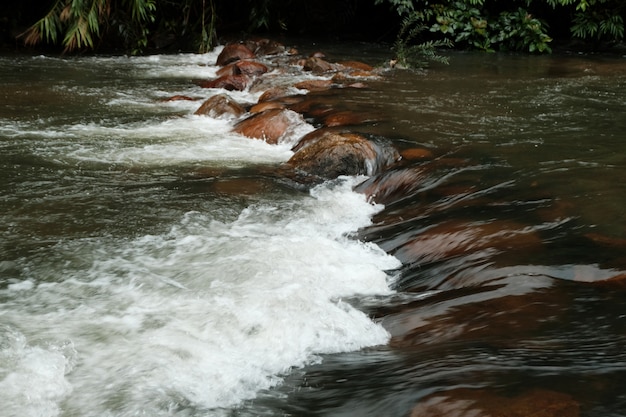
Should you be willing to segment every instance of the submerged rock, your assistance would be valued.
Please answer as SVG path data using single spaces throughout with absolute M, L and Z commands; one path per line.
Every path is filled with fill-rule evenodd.
M 393 169 L 372 177 L 355 187 L 355 191 L 360 192 L 366 195 L 368 199 L 374 202 L 387 205 L 393 202 L 401 200 L 412 195 L 418 190 L 423 187 L 424 181 L 430 178 L 425 167 L 411 167 L 409 168 Z
M 398 158 L 397 151 L 388 144 L 375 142 L 358 133 L 340 132 L 323 129 L 312 132 L 305 136 L 294 149 L 294 154 L 287 163 L 287 165 L 300 172 L 323 179 L 331 179 L 343 175 L 372 175 L 395 162 Z
M 476 390 L 460 388 L 429 395 L 422 399 L 412 410 L 410 417 L 467 417 L 471 416 L 482 417 L 578 417 L 580 413 L 580 405 L 572 396 L 554 391 L 539 389 L 529 391 L 513 397 L 500 396 L 486 390 Z
M 474 222 L 452 221 L 442 223 L 434 226 L 420 233 L 413 239 L 404 244 L 395 251 L 393 255 L 406 264 L 435 262 L 470 253 L 491 249 L 495 251 L 511 251 L 523 248 L 533 248 L 542 246 L 542 239 L 532 228 L 528 228 L 521 224 L 500 220 L 486 222 Z

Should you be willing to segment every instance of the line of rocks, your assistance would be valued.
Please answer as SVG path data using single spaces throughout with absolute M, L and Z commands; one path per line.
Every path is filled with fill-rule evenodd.
M 323 53 L 318 52 L 305 57 L 277 42 L 263 39 L 226 44 L 218 56 L 215 64 L 220 67 L 214 79 L 195 81 L 200 87 L 226 90 L 205 100 L 194 114 L 218 118 L 231 118 L 240 119 L 233 125 L 233 131 L 251 139 L 262 140 L 270 144 L 277 144 L 294 132 L 294 128 L 308 122 L 314 125 L 315 129 L 302 136 L 293 148 L 294 154 L 279 170 L 281 174 L 301 184 L 312 185 L 344 175 L 375 175 L 392 166 L 402 159 L 403 155 L 386 139 L 353 131 L 354 126 L 379 121 L 379 116 L 373 113 L 353 111 L 334 107 L 336 100 L 328 99 L 323 95 L 302 94 L 303 89 L 310 93 L 318 93 L 334 89 L 349 88 L 368 88 L 361 80 L 381 77 L 385 70 L 357 61 L 329 62 Z M 248 91 L 252 93 L 261 93 L 256 103 L 242 104 L 233 99 L 226 91 Z M 313 77 L 291 84 L 281 84 L 277 82 L 279 76 L 283 81 L 290 73 L 297 77 L 308 73 Z M 433 156 L 426 149 L 413 149 L 406 153 L 406 158 L 423 158 Z M 185 96 L 175 96 L 169 100 L 190 100 Z
M 387 205 L 395 204 L 413 195 L 429 181 L 434 183 L 451 168 L 445 164 L 453 163 L 457 167 L 465 162 L 441 159 L 435 160 L 430 150 L 421 148 L 396 149 L 389 140 L 355 131 L 355 127 L 378 120 L 378 115 L 335 108 L 336 101 L 316 93 L 343 88 L 367 88 L 361 80 L 384 75 L 384 71 L 356 61 L 329 62 L 323 54 L 317 53 L 304 57 L 274 41 L 263 39 L 227 44 L 217 58 L 218 71 L 215 79 L 198 81 L 197 85 L 206 88 L 261 93 L 257 103 L 241 104 L 225 93 L 219 93 L 204 101 L 194 114 L 218 118 L 225 117 L 237 119 L 232 131 L 252 139 L 277 145 L 293 132 L 294 127 L 309 122 L 316 128 L 300 137 L 293 147 L 293 156 L 279 168 L 279 174 L 307 187 L 343 175 L 369 175 L 368 179 L 355 187 L 355 191 L 365 194 L 370 200 Z M 497 245 L 515 248 L 540 247 L 542 243 L 535 231 L 511 222 L 500 221 L 486 224 L 450 222 L 421 233 L 396 247 L 385 245 L 380 247 L 396 256 L 406 265 L 418 262 L 436 261 Z M 486 390 L 455 389 L 426 396 L 411 410 L 411 416 L 494 415 L 513 417 L 532 415 L 541 416 L 579 416 L 579 402 L 568 395 L 549 390 L 529 390 L 510 397 L 500 396 Z M 398 307 L 399 311 L 378 312 L 392 336 L 390 346 L 403 349 L 419 346 L 430 336 L 440 338 L 442 319 L 432 325 L 406 325 L 406 317 L 419 316 L 411 305 Z M 491 307 L 495 310 L 517 312 L 509 298 L 493 300 L 493 306 L 486 302 L 469 304 L 466 309 Z M 276 85 L 276 75 L 290 72 L 296 76 L 306 72 L 319 77 L 297 82 L 292 85 Z M 411 217 L 410 207 L 387 215 L 380 223 L 382 228 L 393 227 L 393 223 L 403 224 L 402 216 Z M 453 329 L 468 319 L 453 317 L 442 326 Z M 374 228 L 369 230 L 369 241 L 378 231 Z M 191 98 L 177 95 L 171 99 L 186 100 Z M 459 238 L 459 234 L 467 234 L 468 238 Z M 480 317 L 478 313 L 463 315 Z M 522 304 L 528 300 L 517 297 Z M 414 161 L 429 161 L 423 165 Z

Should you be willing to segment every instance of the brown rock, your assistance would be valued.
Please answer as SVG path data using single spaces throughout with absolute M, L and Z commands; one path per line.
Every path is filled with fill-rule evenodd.
M 332 111 L 323 116 L 323 125 L 327 127 L 332 127 L 352 125 L 356 125 L 368 122 L 372 122 L 378 120 L 375 116 L 362 112 L 358 113 L 353 111 Z
M 261 102 L 255 105 L 250 108 L 250 113 L 260 113 L 270 109 L 281 109 L 285 108 L 285 105 L 279 102 L 275 101 L 268 101 L 264 102 Z
M 362 62 L 356 61 L 341 61 L 343 62 L 338 62 L 339 65 L 356 70 L 364 71 L 369 72 L 373 71 L 374 69 L 375 68 L 370 65 L 366 64 Z
M 247 60 L 241 60 L 234 63 L 234 66 L 238 68 L 239 73 L 252 77 L 259 76 L 265 73 L 269 70 L 267 66 L 261 63 L 255 61 Z
M 237 75 L 241 74 L 241 73 L 239 69 L 235 64 L 237 63 L 235 62 L 231 62 L 218 70 L 216 73 L 216 77 L 221 77 L 229 75 Z
M 263 140 L 271 144 L 276 144 L 280 139 L 294 123 L 295 117 L 300 117 L 295 113 L 286 109 L 271 109 L 258 113 L 236 124 L 233 131 L 241 134 L 247 137 L 257 139 Z
M 499 396 L 486 390 L 475 390 L 460 388 L 445 392 L 432 394 L 422 399 L 412 410 L 410 417 L 529 417 L 578 417 L 580 413 L 580 404 L 569 395 L 553 391 L 539 389 L 530 391 L 514 397 Z
M 230 44 L 227 44 L 220 53 L 217 58 L 216 65 L 220 66 L 224 66 L 232 62 L 244 59 L 251 59 L 255 57 L 255 55 L 253 51 L 249 49 L 246 45 L 238 43 L 234 43 Z
M 321 178 L 335 178 L 341 175 L 358 175 L 365 174 L 370 175 L 377 172 L 384 167 L 392 163 L 397 158 L 397 154 L 393 148 L 376 143 L 359 134 L 333 131 L 321 129 L 312 132 L 305 136 L 294 149 L 294 154 L 286 164 L 298 171 Z
M 247 47 L 257 55 L 275 55 L 280 54 L 285 52 L 286 50 L 285 46 L 279 42 L 264 38 L 259 39 L 247 39 L 244 43 Z
M 336 71 L 336 66 L 321 58 L 317 57 L 309 57 L 301 63 L 305 71 L 310 71 L 316 74 L 322 74 L 327 72 Z
M 182 95 L 177 95 L 170 97 L 163 100 L 164 101 L 196 101 L 197 99 L 188 96 Z
M 231 115 L 235 117 L 238 117 L 245 113 L 245 108 L 228 96 L 224 94 L 218 94 L 206 100 L 194 114 L 199 115 L 204 115 L 216 118 L 226 115 Z
M 422 148 L 410 148 L 401 151 L 400 154 L 403 159 L 414 161 L 415 160 L 432 159 L 434 156 L 430 150 Z
M 230 91 L 243 91 L 247 86 L 249 81 L 247 76 L 243 75 L 225 75 L 213 80 L 203 81 L 198 83 L 199 86 L 205 88 L 221 88 Z
M 288 87 L 272 87 L 264 92 L 259 98 L 258 101 L 259 103 L 276 99 L 287 95 L 290 91 Z
M 331 88 L 334 83 L 330 80 L 305 80 L 295 84 L 294 87 L 301 89 L 312 91 L 323 91 Z
M 430 177 L 427 169 L 423 167 L 410 167 L 412 168 L 398 169 L 387 171 L 377 176 L 372 177 L 355 187 L 355 191 L 363 193 L 367 196 L 368 200 L 378 203 L 387 205 L 393 202 L 407 197 L 413 194 L 422 187 L 424 182 Z

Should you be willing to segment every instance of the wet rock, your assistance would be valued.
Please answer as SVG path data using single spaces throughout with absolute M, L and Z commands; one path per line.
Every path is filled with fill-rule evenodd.
M 370 72 L 374 70 L 372 66 L 359 61 L 341 61 L 337 63 L 342 67 L 366 72 Z
M 251 51 L 257 55 L 262 56 L 276 55 L 281 54 L 286 52 L 286 47 L 282 43 L 265 38 L 258 39 L 247 39 L 244 43 Z M 292 52 L 291 50 L 290 54 L 297 53 L 297 51 Z
M 330 89 L 333 85 L 333 82 L 330 80 L 321 80 L 307 80 L 299 82 L 294 85 L 295 88 L 302 89 L 310 91 L 322 91 Z
M 198 99 L 183 95 L 176 95 L 171 97 L 170 97 L 163 100 L 164 101 L 195 101 Z
M 558 417 L 578 417 L 580 413 L 580 404 L 569 395 L 553 391 L 541 389 L 532 390 L 513 397 L 500 396 L 488 391 L 459 388 L 440 393 L 431 394 L 421 400 L 412 410 L 410 417 Z
M 282 109 L 286 107 L 283 103 L 276 101 L 267 101 L 265 102 L 261 102 L 255 105 L 250 108 L 250 113 L 259 113 L 272 109 Z
M 555 305 L 567 305 L 573 301 L 568 294 L 547 288 L 552 284 L 551 278 L 544 276 L 529 276 L 528 270 L 521 267 L 494 267 L 468 274 L 421 277 L 420 281 L 404 286 L 412 291 L 422 292 L 436 290 L 441 292 L 425 300 L 390 308 L 386 311 L 376 312 L 377 316 L 382 316 L 381 323 L 391 336 L 389 347 L 396 349 L 424 349 L 452 343 L 481 343 L 497 348 L 514 348 L 545 329 L 558 324 L 563 319 L 562 312 L 554 309 Z
M 213 80 L 210 80 L 198 82 L 198 86 L 205 88 L 221 88 L 230 91 L 241 91 L 245 90 L 249 82 L 248 77 L 242 74 L 238 75 L 225 75 Z
M 246 59 L 233 62 L 219 69 L 216 73 L 217 76 L 220 77 L 228 75 L 240 75 L 242 74 L 252 78 L 252 77 L 256 77 L 268 72 L 269 68 L 265 64 L 255 61 Z
M 358 112 L 346 110 L 347 111 L 331 111 L 322 118 L 322 122 L 324 126 L 329 127 L 356 125 L 379 120 L 377 116 L 363 112 Z
M 264 92 L 259 98 L 258 101 L 259 103 L 268 101 L 283 97 L 288 95 L 291 93 L 291 89 L 288 87 L 272 87 Z
M 393 163 L 398 157 L 397 152 L 390 146 L 372 141 L 362 135 L 355 133 L 342 132 L 320 129 L 307 134 L 294 149 L 294 154 L 286 164 L 296 170 L 318 178 L 331 179 L 343 175 L 370 175 Z
M 411 148 L 400 151 L 400 155 L 401 155 L 403 159 L 412 161 L 430 159 L 434 157 L 433 153 L 429 150 L 424 148 Z
M 427 168 L 421 167 L 410 167 L 412 168 L 394 169 L 372 177 L 355 187 L 355 191 L 365 194 L 370 201 L 386 205 L 410 196 L 423 187 L 424 182 L 430 178 Z
M 255 58 L 255 54 L 250 48 L 243 44 L 239 43 L 232 43 L 226 45 L 219 54 L 217 58 L 216 65 L 220 66 L 224 66 L 232 62 L 233 62 L 245 59 L 250 59 Z
M 234 100 L 225 94 L 218 94 L 206 100 L 194 114 L 199 115 L 204 115 L 216 118 L 227 116 L 239 117 L 246 112 L 245 108 Z
M 266 65 L 259 62 L 248 60 L 240 60 L 242 61 L 237 61 L 234 65 L 239 71 L 242 74 L 246 75 L 250 77 L 254 77 L 259 76 L 266 73 L 270 69 Z
M 303 60 L 300 63 L 304 71 L 309 71 L 315 74 L 321 74 L 329 72 L 336 71 L 337 67 L 331 63 L 327 61 L 322 58 L 316 57 L 310 57 Z
M 290 128 L 292 128 L 298 121 L 302 121 L 301 116 L 296 113 L 286 109 L 276 108 L 278 109 L 270 109 L 254 115 L 240 122 L 235 125 L 233 131 L 250 138 L 263 140 L 271 144 L 277 144 Z
M 540 247 L 542 243 L 540 236 L 533 230 L 517 223 L 500 220 L 487 222 L 473 222 L 449 221 L 434 226 L 423 232 L 396 250 L 393 254 L 402 262 L 406 264 L 440 261 L 461 255 L 490 249 L 496 251 L 513 251 L 531 247 Z

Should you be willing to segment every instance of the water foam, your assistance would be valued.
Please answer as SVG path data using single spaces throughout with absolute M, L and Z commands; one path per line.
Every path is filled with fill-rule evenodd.
M 357 294 L 389 294 L 385 270 L 398 267 L 398 261 L 374 245 L 351 239 L 349 233 L 366 224 L 378 208 L 367 203 L 364 197 L 351 191 L 353 180 L 346 179 L 336 184 L 320 186 L 304 199 L 246 208 L 235 222 L 221 223 L 200 212 L 190 212 L 165 235 L 150 235 L 131 241 L 93 241 L 91 250 L 81 253 L 93 260 L 88 269 L 57 271 L 66 278 L 57 283 L 14 286 L 4 292 L 10 298 L 19 291 L 21 300 L 5 310 L 4 317 L 25 334 L 37 334 L 39 342 L 23 341 L 19 349 L 9 347 L 33 366 L 9 365 L 11 378 L 0 382 L 5 385 L 28 380 L 24 396 L 41 398 L 39 402 L 20 401 L 19 411 L 29 415 L 31 406 L 54 416 L 61 401 L 68 410 L 80 410 L 80 415 L 168 415 L 179 406 L 205 410 L 233 406 L 278 383 L 291 368 L 319 361 L 319 354 L 349 351 L 386 343 L 389 334 L 363 314 L 340 299 Z M 78 364 L 65 375 L 65 364 L 73 360 L 62 352 L 41 348 L 51 341 L 70 340 L 79 358 Z M 40 282 L 36 275 L 30 280 Z

